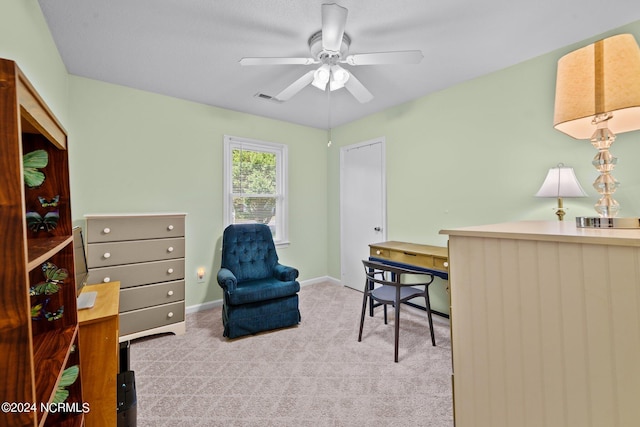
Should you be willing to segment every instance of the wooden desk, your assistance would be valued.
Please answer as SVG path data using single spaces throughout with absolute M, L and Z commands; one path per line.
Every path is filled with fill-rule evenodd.
M 394 241 L 389 241 L 380 243 L 370 244 L 370 260 L 380 261 L 392 265 L 396 265 L 428 272 L 445 280 L 448 280 L 448 251 L 447 247 L 442 247 L 409 243 Z
M 395 241 L 385 242 L 370 244 L 370 255 L 369 259 L 373 261 L 378 261 L 389 265 L 412 269 L 422 272 L 430 273 L 445 280 L 449 280 L 448 266 L 448 247 L 443 247 L 426 245 Z M 449 318 L 448 314 L 432 309 L 431 312 L 443 317 Z M 405 303 L 417 308 L 424 309 L 424 307 L 416 305 L 411 302 Z M 373 304 L 369 313 L 373 316 Z M 448 292 L 448 285 L 446 289 Z
M 85 426 L 90 427 L 99 426 L 112 427 L 117 424 L 117 383 L 119 343 L 119 300 L 120 282 L 111 282 L 85 286 L 82 292 L 98 291 L 94 307 L 78 311 L 80 360 L 83 395 L 83 400 L 90 405 L 90 411 L 85 416 Z

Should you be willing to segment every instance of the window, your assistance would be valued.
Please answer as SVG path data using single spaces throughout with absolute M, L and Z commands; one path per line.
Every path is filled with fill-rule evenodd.
M 260 141 L 225 135 L 224 140 L 224 203 L 225 227 L 230 224 L 251 223 L 261 223 L 266 224 L 270 227 L 276 245 L 288 244 L 287 227 L 287 145 Z

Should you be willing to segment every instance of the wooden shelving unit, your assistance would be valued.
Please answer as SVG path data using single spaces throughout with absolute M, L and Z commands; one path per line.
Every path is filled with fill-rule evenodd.
M 4 260 L 0 273 L 0 297 L 3 312 L 0 322 L 0 401 L 10 403 L 0 414 L 0 426 L 84 426 L 84 414 L 80 411 L 48 411 L 53 400 L 64 370 L 80 363 L 72 230 L 66 132 L 13 60 L 0 59 L 0 183 L 0 229 L 3 237 L 0 241 L 0 259 Z M 44 183 L 34 188 L 28 187 L 23 178 L 23 155 L 37 150 L 44 150 L 48 156 L 48 164 L 40 169 L 45 175 Z M 30 288 L 47 280 L 42 265 L 49 262 L 68 271 L 68 277 L 61 282 L 56 293 L 31 295 Z M 43 218 L 49 212 L 58 212 L 58 218 L 55 226 L 34 231 L 37 227 L 27 222 L 27 212 L 36 212 Z M 75 383 L 65 388 L 70 392 L 66 402 L 68 407 L 83 408 L 81 373 Z

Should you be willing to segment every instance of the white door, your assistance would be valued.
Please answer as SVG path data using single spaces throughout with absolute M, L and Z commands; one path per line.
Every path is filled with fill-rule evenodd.
M 341 284 L 363 291 L 365 276 L 363 266 L 361 261 L 369 256 L 369 244 L 386 241 L 386 195 L 384 151 L 384 138 L 377 139 L 341 148 L 341 208 Z

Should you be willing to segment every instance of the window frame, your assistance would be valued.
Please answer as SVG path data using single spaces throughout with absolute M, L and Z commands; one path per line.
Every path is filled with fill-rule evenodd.
M 232 153 L 234 149 L 272 153 L 276 155 L 276 234 L 273 241 L 277 247 L 289 246 L 288 227 L 288 147 L 284 144 L 228 135 L 224 135 L 223 176 L 223 229 L 233 223 L 233 177 Z

